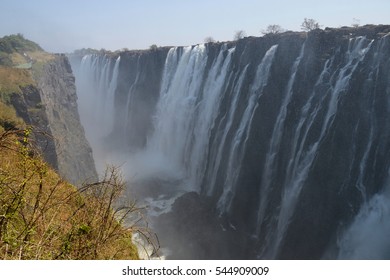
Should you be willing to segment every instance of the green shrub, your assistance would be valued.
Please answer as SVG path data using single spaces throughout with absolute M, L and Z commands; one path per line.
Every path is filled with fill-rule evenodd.
M 0 131 L 16 130 L 21 128 L 25 125 L 24 124 L 23 120 L 18 117 L 17 116 L 15 111 L 13 107 L 7 105 L 0 101 Z
M 11 67 L 12 65 L 12 60 L 9 54 L 3 51 L 0 51 L 0 65 L 5 66 Z
M 34 51 L 43 51 L 43 49 L 37 44 L 29 40 L 25 39 L 23 35 L 21 34 L 15 34 L 17 35 L 13 35 L 5 36 L 0 39 L 0 51 L 7 53 L 11 53 L 15 51 L 19 52 Z

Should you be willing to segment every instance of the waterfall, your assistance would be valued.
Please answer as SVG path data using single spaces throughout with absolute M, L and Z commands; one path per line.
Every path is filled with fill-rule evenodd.
M 238 175 L 243 158 L 245 147 L 249 134 L 249 129 L 252 123 L 254 113 L 258 106 L 256 104 L 263 91 L 269 77 L 271 66 L 277 49 L 277 45 L 273 45 L 266 53 L 257 68 L 254 82 L 251 86 L 248 101 L 239 126 L 236 132 L 231 144 L 228 162 L 227 175 L 225 179 L 225 186 L 217 205 L 221 213 L 230 210 L 231 202 L 235 194 Z M 225 140 L 226 134 L 224 138 Z
M 116 158 L 122 165 L 131 185 L 151 183 L 154 192 L 144 200 L 154 205 L 152 216 L 158 218 L 161 213 L 169 214 L 177 197 L 187 192 L 196 192 L 205 203 L 217 224 L 210 235 L 226 242 L 236 241 L 227 249 L 223 246 L 227 259 L 241 252 L 240 257 L 267 259 L 284 258 L 322 258 L 330 248 L 336 248 L 330 258 L 389 258 L 390 247 L 385 237 L 390 234 L 389 219 L 388 171 L 390 167 L 390 131 L 388 127 L 390 107 L 390 57 L 390 36 L 384 32 L 369 33 L 355 29 L 348 33 L 331 30 L 311 32 L 305 37 L 295 33 L 259 38 L 249 38 L 236 42 L 202 44 L 193 46 L 162 48 L 155 50 L 87 55 L 72 63 L 76 77 L 81 119 L 94 152 L 95 160 L 102 162 Z M 175 210 L 184 213 L 187 209 Z
M 134 105 L 132 101 L 133 98 L 134 100 L 134 93 L 137 83 L 138 83 L 141 71 L 139 70 L 140 68 L 140 57 L 137 58 L 136 67 L 136 75 L 135 79 L 133 83 L 131 83 L 129 90 L 127 94 L 126 107 L 125 106 L 126 112 L 124 120 L 123 133 L 121 133 L 123 139 L 126 139 L 130 133 L 129 128 L 130 121 L 131 117 L 130 113 L 132 110 Z
M 167 57 L 163 75 L 160 96 L 154 118 L 154 132 L 148 140 L 146 151 L 154 155 L 161 153 L 163 157 L 176 167 L 183 175 L 191 189 L 199 191 L 200 184 L 205 168 L 211 131 L 218 113 L 221 100 L 225 89 L 228 76 L 231 58 L 234 52 L 234 48 L 228 49 L 225 44 L 205 75 L 205 69 L 207 61 L 207 52 L 204 44 L 193 47 L 187 47 L 182 50 L 173 47 L 169 52 Z
M 114 62 L 109 56 L 86 55 L 81 59 L 80 68 L 76 73 L 77 75 L 76 83 L 81 123 L 84 126 L 87 138 L 92 148 L 97 170 L 101 172 L 105 169 L 105 164 L 101 163 L 103 158 L 107 157 L 104 151 L 103 139 L 111 133 L 114 121 L 114 116 L 115 106 L 114 102 L 115 98 L 115 93 L 117 86 L 119 72 L 120 56 L 117 57 Z
M 191 147 L 192 133 L 194 126 L 194 118 L 198 106 L 207 57 L 206 50 L 204 45 L 199 45 L 194 47 L 186 47 L 178 59 L 177 48 L 170 51 L 167 58 L 165 70 L 162 81 L 162 89 L 157 107 L 157 112 L 155 116 L 154 131 L 153 135 L 148 140 L 146 150 L 150 151 L 154 154 L 160 154 L 180 170 L 188 164 L 187 160 Z M 187 178 L 191 174 L 185 174 Z
M 313 105 L 309 103 L 305 104 L 296 130 L 292 139 L 291 152 L 292 156 L 288 164 L 278 219 L 276 230 L 272 231 L 272 235 L 277 237 L 272 238 L 273 242 L 271 246 L 272 253 L 270 257 L 275 258 L 278 251 L 278 246 L 282 241 L 290 219 L 294 211 L 295 206 L 299 199 L 299 195 L 309 173 L 317 152 L 319 145 L 331 123 L 331 117 L 336 113 L 339 94 L 348 87 L 348 83 L 358 64 L 363 58 L 370 46 L 365 46 L 365 38 L 358 38 L 355 40 L 350 40 L 345 60 L 346 64 L 340 70 L 334 83 L 335 85 L 330 87 L 329 93 L 331 96 L 325 118 L 323 122 L 321 132 L 316 142 L 308 146 L 304 146 L 309 130 L 303 131 L 299 149 L 297 149 L 298 140 L 302 134 L 303 124 L 307 117 L 307 108 Z M 288 85 L 287 95 L 280 111 L 275 128 L 274 133 L 271 139 L 271 146 L 269 150 L 269 161 L 273 163 L 280 141 L 281 133 L 281 121 L 285 121 L 286 107 L 289 102 L 292 95 L 292 86 L 299 62 L 303 55 L 304 45 L 300 55 L 293 66 L 292 75 Z M 269 175 L 268 177 L 267 187 L 270 183 Z M 273 168 L 271 164 L 266 167 Z M 306 128 L 311 128 L 311 123 Z M 262 213 L 261 217 L 265 216 L 262 210 Z M 257 225 L 261 224 L 261 219 Z M 314 114 L 312 119 L 316 117 Z M 276 140 L 273 136 L 277 136 Z
M 114 102 L 115 92 L 117 85 L 118 74 L 119 70 L 120 56 L 116 59 L 114 63 L 107 57 L 101 57 L 94 55 L 87 55 L 82 58 L 79 72 L 87 75 L 77 80 L 78 96 L 81 108 L 82 120 L 87 131 L 91 131 L 87 133 L 99 133 L 95 135 L 97 138 L 106 136 L 110 133 L 113 125 L 114 107 Z M 92 130 L 97 125 L 99 125 L 99 129 Z

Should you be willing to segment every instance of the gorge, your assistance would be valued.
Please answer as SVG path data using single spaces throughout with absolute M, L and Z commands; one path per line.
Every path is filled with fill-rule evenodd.
M 356 27 L 270 34 L 260 38 L 250 37 L 232 42 L 202 44 L 188 47 L 167 47 L 138 51 L 76 53 L 68 55 L 76 81 L 80 117 L 93 151 L 97 170 L 102 171 L 106 162 L 121 165 L 129 184 L 129 195 L 140 196 L 147 205 L 162 246 L 170 248 L 169 258 L 255 259 L 390 259 L 390 186 L 390 56 L 390 25 Z

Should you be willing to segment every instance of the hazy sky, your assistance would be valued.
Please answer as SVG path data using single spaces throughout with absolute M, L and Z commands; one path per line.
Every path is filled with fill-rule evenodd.
M 31 0 L 0 0 L 0 37 L 11 34 L 22 33 L 25 37 L 38 43 L 46 50 L 52 52 L 69 52 L 79 48 L 88 47 L 100 49 L 116 50 L 121 48 L 138 49 L 148 48 L 152 43 L 160 46 L 189 45 L 203 42 L 205 37 L 211 36 L 218 41 L 231 40 L 236 30 L 244 30 L 248 36 L 261 36 L 261 30 L 266 28 L 270 24 L 278 24 L 285 29 L 298 31 L 304 18 L 312 18 L 316 20 L 324 27 L 336 27 L 352 24 L 354 18 L 359 19 L 362 25 L 371 23 L 378 24 L 390 24 L 390 0 L 325 0 L 321 1 L 311 0 L 185 0 Z

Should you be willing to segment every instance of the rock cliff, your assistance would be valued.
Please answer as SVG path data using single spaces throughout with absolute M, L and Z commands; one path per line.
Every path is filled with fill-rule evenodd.
M 40 94 L 47 118 L 49 127 L 54 140 L 57 158 L 58 172 L 73 184 L 80 184 L 87 180 L 96 180 L 97 176 L 92 155 L 92 151 L 85 137 L 85 133 L 80 121 L 77 104 L 77 98 L 75 84 L 75 80 L 68 60 L 65 55 L 56 55 L 54 60 L 43 66 L 42 72 L 36 75 L 37 83 Z
M 41 151 L 44 158 L 52 167 L 58 171 L 60 175 L 73 184 L 79 185 L 89 180 L 96 180 L 97 176 L 90 146 L 84 135 L 84 130 L 80 122 L 77 106 L 77 98 L 75 84 L 75 79 L 66 56 L 62 55 L 56 55 L 44 63 L 38 63 L 31 69 L 34 82 L 29 85 L 20 87 L 20 92 L 13 92 L 10 96 L 10 101 L 19 116 L 28 124 L 34 127 L 36 142 Z

